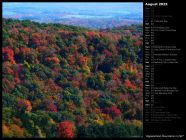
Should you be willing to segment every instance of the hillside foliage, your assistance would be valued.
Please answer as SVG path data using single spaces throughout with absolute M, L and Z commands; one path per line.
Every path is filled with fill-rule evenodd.
M 9 19 L 3 19 L 2 24 L 3 39 L 2 50 L 2 72 L 3 76 L 2 81 L 2 121 L 3 137 L 33 137 L 37 138 L 44 137 L 62 137 L 66 138 L 81 137 L 139 137 L 143 135 L 143 126 L 142 122 L 143 116 L 143 47 L 142 25 L 133 25 L 111 30 L 93 30 L 79 27 L 56 24 L 42 24 L 26 20 L 21 21 Z

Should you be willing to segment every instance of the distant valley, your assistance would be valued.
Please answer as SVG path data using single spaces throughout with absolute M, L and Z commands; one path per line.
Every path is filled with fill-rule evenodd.
M 5 18 L 11 18 L 23 20 L 30 20 L 42 23 L 60 23 L 68 25 L 80 26 L 85 27 L 97 29 L 101 29 L 117 27 L 125 25 L 135 24 L 139 24 L 142 23 L 143 19 L 143 14 L 141 8 L 138 3 L 135 7 L 135 5 L 129 7 L 126 3 L 124 4 L 121 3 L 120 6 L 115 7 L 112 3 L 96 4 L 95 3 L 89 4 L 88 3 L 83 5 L 80 3 L 74 5 L 73 2 L 69 7 L 69 3 L 53 3 L 52 5 L 44 4 L 40 5 L 40 3 L 31 5 L 27 4 L 20 4 L 16 3 L 13 5 L 8 5 L 10 4 L 3 5 L 3 11 L 4 9 L 3 16 Z M 111 9 L 110 5 L 113 5 Z

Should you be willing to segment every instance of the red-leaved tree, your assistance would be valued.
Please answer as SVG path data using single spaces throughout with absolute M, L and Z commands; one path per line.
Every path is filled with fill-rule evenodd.
M 3 59 L 11 62 L 11 64 L 15 64 L 14 55 L 14 51 L 9 47 L 4 47 L 6 48 L 2 48 Z
M 57 112 L 57 106 L 53 103 L 52 102 L 46 105 L 48 106 L 46 107 L 47 111 L 52 112 Z
M 128 79 L 126 79 L 124 83 L 124 86 L 129 89 L 135 90 L 137 87 Z
M 53 57 L 47 57 L 46 60 L 48 62 L 53 62 L 55 64 L 59 64 L 60 60 L 56 57 L 55 56 Z
M 64 121 L 60 122 L 57 126 L 57 135 L 58 137 L 67 138 L 73 138 L 74 136 L 73 127 L 74 129 L 74 124 L 72 122 L 68 121 Z
M 119 110 L 116 106 L 110 106 L 112 107 L 108 107 L 104 109 L 104 113 L 109 114 L 112 118 L 119 117 L 121 114 L 120 108 Z
M 137 41 L 135 41 L 134 44 L 135 48 L 137 46 L 140 46 L 142 42 L 139 40 Z

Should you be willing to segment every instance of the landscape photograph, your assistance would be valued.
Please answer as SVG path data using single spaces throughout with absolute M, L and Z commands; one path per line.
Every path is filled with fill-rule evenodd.
M 139 138 L 143 137 L 143 2 L 31 2 L 3 2 L 2 5 L 2 134 L 4 138 Z

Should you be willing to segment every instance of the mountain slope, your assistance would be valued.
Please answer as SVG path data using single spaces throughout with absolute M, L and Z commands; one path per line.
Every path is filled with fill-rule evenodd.
M 123 137 L 142 136 L 143 128 L 142 122 L 143 102 L 143 71 L 142 58 L 143 54 L 142 47 L 142 34 L 140 31 L 134 32 L 129 29 L 118 32 L 113 32 L 108 30 L 100 31 L 77 27 L 57 24 L 41 24 L 29 21 L 23 21 L 8 19 L 3 19 L 2 25 L 3 27 L 3 42 L 2 51 L 3 63 L 2 96 L 3 108 L 2 125 L 4 137 L 65 137 L 69 138 L 76 137 Z M 137 26 L 133 26 L 131 30 L 137 30 Z

